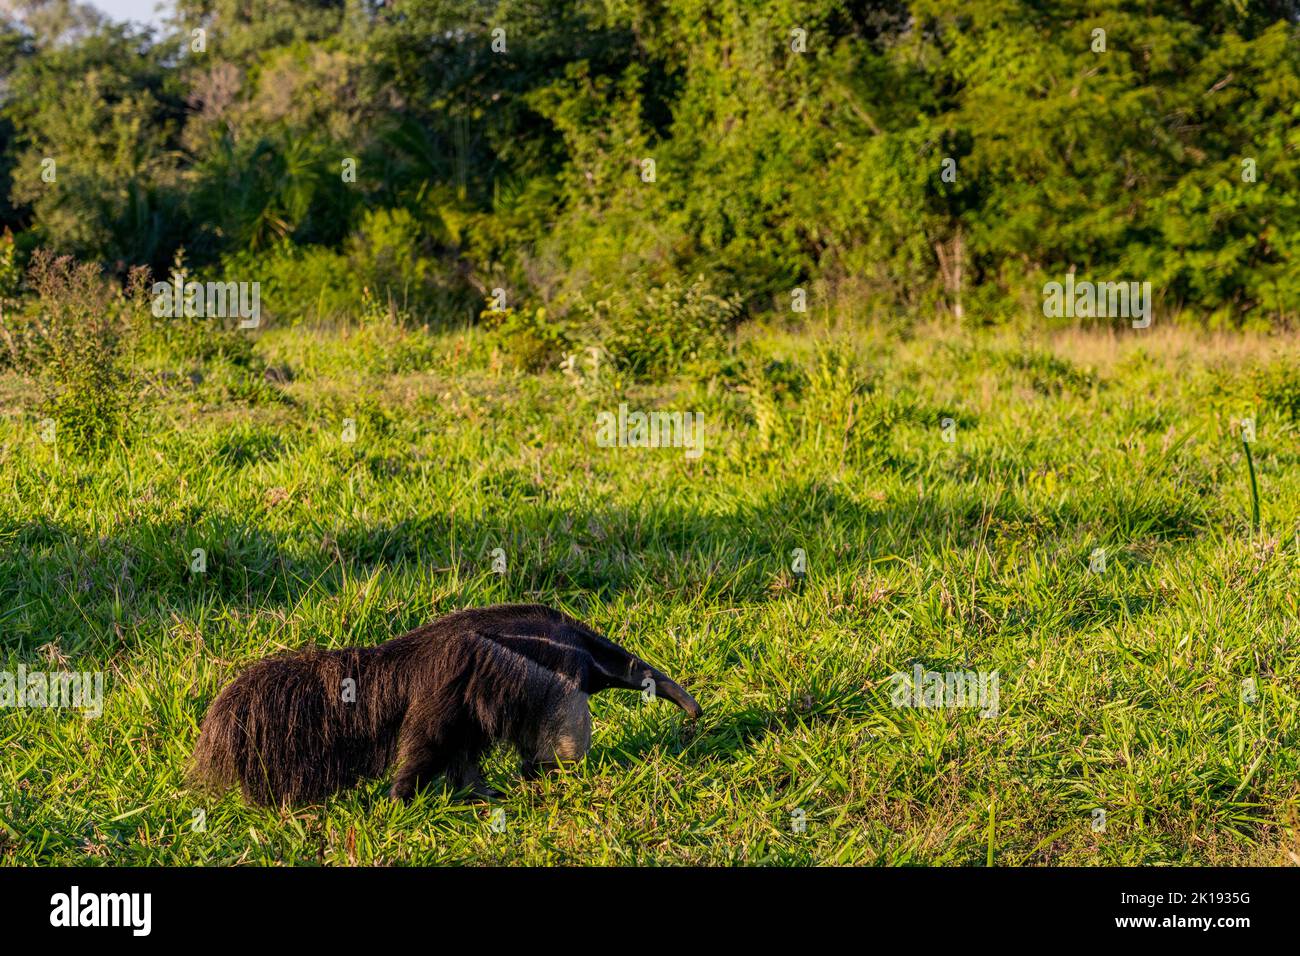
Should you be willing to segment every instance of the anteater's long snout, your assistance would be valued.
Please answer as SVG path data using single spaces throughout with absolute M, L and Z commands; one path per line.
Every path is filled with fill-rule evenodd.
M 667 698 L 680 707 L 692 720 L 698 718 L 702 714 L 702 709 L 696 700 L 681 686 L 660 672 L 656 672 L 654 676 L 657 695 Z

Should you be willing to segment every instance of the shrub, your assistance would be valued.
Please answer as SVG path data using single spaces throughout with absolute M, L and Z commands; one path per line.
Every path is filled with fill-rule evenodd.
M 362 304 L 363 283 L 345 256 L 337 251 L 321 246 L 298 247 L 286 242 L 267 252 L 246 252 L 226 258 L 223 262 L 225 277 L 233 281 L 260 281 L 263 315 L 273 321 L 292 325 L 304 322 L 325 322 L 346 318 L 356 313 Z
M 374 374 L 386 375 L 423 371 L 435 366 L 441 358 L 442 350 L 436 340 L 424 328 L 413 328 L 414 322 L 408 312 L 397 307 L 390 298 L 385 302 L 377 301 L 367 289 L 363 294 L 363 303 L 359 321 L 355 331 L 348 334 L 352 345 L 350 351 L 359 366 Z
M 33 256 L 26 280 L 36 296 L 16 336 L 7 333 L 22 368 L 37 380 L 41 393 L 41 413 L 56 422 L 59 440 L 80 451 L 98 447 L 124 434 L 134 378 L 126 366 L 139 316 L 146 307 L 147 269 L 133 269 L 125 289 L 113 287 L 96 265 L 38 250 Z
M 766 452 L 785 443 L 790 429 L 787 407 L 800 396 L 808 381 L 807 375 L 796 363 L 787 360 L 771 359 L 764 362 L 752 362 L 745 370 L 744 383 L 740 388 L 748 395 L 754 421 L 759 433 L 759 450 Z
M 154 315 L 151 308 L 149 317 L 140 323 L 139 350 L 143 356 L 158 358 L 166 362 L 204 365 L 225 360 L 234 366 L 249 368 L 255 365 L 252 340 L 247 331 L 238 328 L 234 321 L 215 317 L 162 316 Z M 177 252 L 168 276 L 169 283 L 177 275 L 185 282 L 197 278 L 187 273 L 183 252 Z
M 862 368 L 860 359 L 846 348 L 831 345 L 818 348 L 803 395 L 801 411 L 805 418 L 805 431 L 817 452 L 844 463 L 862 467 L 878 466 L 889 459 L 888 445 L 894 427 L 904 416 L 905 407 L 903 402 L 876 389 L 868 371 Z
M 0 368 L 17 365 L 20 360 L 18 345 L 7 329 L 3 316 L 16 304 L 22 275 L 17 262 L 16 246 L 11 232 L 7 227 L 0 237 L 0 347 Z
M 407 208 L 373 210 L 367 213 L 358 229 L 347 240 L 345 247 L 351 270 L 380 304 L 391 301 L 404 310 L 425 320 L 469 320 L 477 294 L 456 271 L 452 263 L 436 257 L 432 242 L 428 239 L 429 223 L 418 221 Z
M 545 308 L 539 307 L 535 309 L 486 309 L 481 314 L 488 336 L 489 343 L 517 367 L 525 371 L 537 371 L 549 365 L 558 366 L 571 343 L 567 330 L 563 324 L 550 319 Z
M 367 306 L 367 297 L 424 321 L 469 320 L 476 294 L 452 264 L 435 256 L 427 236 L 429 226 L 402 208 L 370 210 L 355 231 L 343 243 L 342 251 L 319 245 L 298 246 L 286 241 L 266 252 L 245 252 L 225 258 L 222 266 L 228 280 L 261 281 L 263 309 L 273 321 L 289 324 L 327 322 L 355 319 Z
M 726 297 L 715 295 L 702 275 L 689 284 L 670 281 L 637 294 L 615 290 L 596 300 L 580 298 L 573 312 L 584 334 L 593 337 L 605 351 L 615 366 L 637 376 L 678 372 L 702 358 L 720 353 L 725 346 L 727 334 L 740 313 L 741 301 L 738 296 Z

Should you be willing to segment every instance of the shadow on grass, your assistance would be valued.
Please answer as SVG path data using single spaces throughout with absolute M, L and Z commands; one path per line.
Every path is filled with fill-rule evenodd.
M 706 512 L 675 502 L 574 512 L 548 504 L 514 504 L 470 520 L 439 510 L 376 524 L 303 522 L 289 532 L 273 530 L 275 501 L 267 504 L 267 524 L 226 511 L 197 511 L 176 522 L 141 522 L 102 537 L 47 520 L 0 523 L 0 650 L 26 655 L 55 638 L 83 644 L 106 643 L 114 651 L 133 642 L 134 622 L 191 618 L 200 610 L 276 610 L 289 613 L 310 594 L 336 594 L 347 581 L 385 568 L 395 573 L 457 570 L 471 591 L 474 581 L 490 580 L 493 549 L 504 550 L 509 570 L 503 581 L 512 601 L 546 600 L 545 595 L 582 602 L 612 602 L 621 595 L 650 592 L 669 604 L 677 598 L 735 608 L 775 600 L 772 584 L 787 568 L 791 550 L 801 546 L 820 573 L 833 573 L 837 563 L 860 568 L 881 557 L 903 557 L 922 567 L 945 548 L 973 548 L 983 539 L 990 514 L 974 492 L 949 508 L 929 498 L 916 507 L 893 507 L 852 497 L 837 488 L 816 480 L 728 511 Z M 1122 523 L 1182 536 L 1200 533 L 1193 513 L 1122 515 Z M 1050 520 L 1059 533 L 1081 517 L 1064 510 Z M 1015 520 L 1018 506 L 1003 499 L 992 513 Z M 1037 543 L 1050 550 L 1051 537 Z
M 864 718 L 877 711 L 879 702 L 859 688 L 850 694 L 839 693 L 834 710 L 820 706 L 823 702 L 814 702 L 811 707 L 802 708 L 796 704 L 771 708 L 752 705 L 728 712 L 721 701 L 694 726 L 676 715 L 671 718 L 672 729 L 664 729 L 662 721 L 644 723 L 616 738 L 596 739 L 587 759 L 625 768 L 633 766 L 654 751 L 669 751 L 681 762 L 690 765 L 733 760 L 766 738 L 813 726 L 846 722 L 860 725 Z

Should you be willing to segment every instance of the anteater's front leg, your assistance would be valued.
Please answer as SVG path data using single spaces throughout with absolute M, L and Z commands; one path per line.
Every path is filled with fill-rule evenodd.
M 493 799 L 502 796 L 502 792 L 490 786 L 483 778 L 477 762 L 478 753 L 467 753 L 456 756 L 447 770 L 447 782 L 450 789 L 457 791 L 467 790 L 475 797 L 481 799 Z
M 582 760 L 591 747 L 591 719 L 587 693 L 573 692 L 553 709 L 534 740 L 525 742 L 521 749 L 521 775 L 528 780 L 535 779 L 568 763 Z

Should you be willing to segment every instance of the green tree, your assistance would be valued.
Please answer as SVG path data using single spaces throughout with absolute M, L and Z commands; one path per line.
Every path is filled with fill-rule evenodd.
M 112 263 L 166 263 L 187 230 L 181 218 L 179 133 L 184 113 L 184 99 L 179 77 L 170 65 L 167 46 L 151 44 L 148 36 L 123 25 L 97 27 L 75 42 L 45 45 L 19 61 L 7 78 L 3 114 L 12 127 L 12 202 L 30 208 L 40 242 L 80 256 Z

